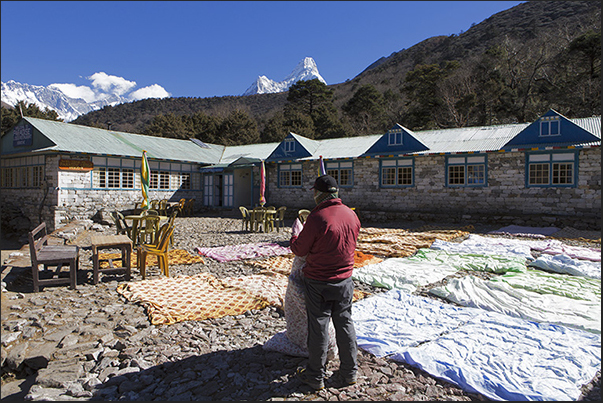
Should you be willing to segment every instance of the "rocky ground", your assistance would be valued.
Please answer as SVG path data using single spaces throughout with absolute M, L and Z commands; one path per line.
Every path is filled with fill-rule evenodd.
M 114 227 L 77 221 L 54 233 L 81 247 L 77 290 L 62 286 L 45 287 L 38 293 L 33 293 L 28 249 L 25 245 L 19 250 L 9 251 L 20 242 L 2 245 L 2 401 L 37 400 L 224 400 L 265 400 L 460 401 L 489 400 L 481 395 L 466 392 L 457 387 L 403 363 L 378 358 L 359 350 L 359 379 L 357 385 L 340 387 L 333 377 L 327 380 L 325 390 L 316 392 L 301 384 L 294 375 L 297 367 L 305 365 L 306 359 L 263 350 L 264 342 L 286 328 L 284 312 L 273 307 L 248 312 L 238 316 L 157 326 L 151 325 L 143 308 L 121 297 L 115 288 L 125 280 L 119 275 L 103 275 L 99 284 L 93 286 L 89 236 L 95 234 L 114 234 Z M 175 247 L 194 253 L 196 247 L 267 241 L 288 242 L 290 235 L 290 228 L 265 234 L 242 231 L 239 218 L 206 217 L 176 218 Z M 259 271 L 239 261 L 220 263 L 206 257 L 204 264 L 170 265 L 170 275 L 192 275 L 206 270 L 218 278 L 254 274 Z M 581 400 L 600 400 L 600 374 L 589 384 L 584 386 Z M 420 222 L 388 223 L 387 227 L 413 229 L 424 224 Z M 357 288 L 373 293 L 386 291 L 356 282 Z M 600 246 L 600 234 L 598 244 L 583 239 L 569 242 L 577 245 Z M 474 223 L 476 233 L 484 233 L 495 228 Z M 156 267 L 147 268 L 147 278 L 160 275 Z M 329 363 L 329 370 L 335 373 L 339 363 L 335 360 Z M 132 282 L 141 280 L 139 273 L 134 269 Z M 380 224 L 362 223 L 366 226 L 385 226 Z

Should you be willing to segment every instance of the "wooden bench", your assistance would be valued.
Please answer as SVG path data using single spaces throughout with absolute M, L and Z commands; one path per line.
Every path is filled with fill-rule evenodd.
M 79 265 L 79 247 L 75 245 L 50 245 L 48 242 L 50 237 L 47 233 L 46 226 L 44 222 L 28 233 L 29 240 L 30 254 L 32 267 L 33 291 L 38 292 L 41 286 L 64 284 L 70 284 L 70 289 L 76 289 L 77 271 Z M 61 269 L 65 266 L 69 266 L 69 277 L 60 277 Z M 39 268 L 40 264 L 44 266 L 44 274 L 51 273 L 50 278 L 41 278 Z M 51 271 L 50 267 L 57 267 Z

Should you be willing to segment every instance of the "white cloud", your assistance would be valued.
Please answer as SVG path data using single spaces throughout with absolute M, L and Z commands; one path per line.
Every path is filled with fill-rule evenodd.
M 65 84 L 57 83 L 55 84 L 51 84 L 47 87 L 56 89 L 60 91 L 70 98 L 81 99 L 87 102 L 93 102 L 97 100 L 97 95 L 90 87 L 84 86 L 78 86 L 74 84 L 64 83 Z
M 143 99 L 152 98 L 165 98 L 171 96 L 171 94 L 167 92 L 164 88 L 157 84 L 153 84 L 153 85 L 142 88 L 135 91 L 129 94 L 128 98 L 134 101 Z
M 136 81 L 129 81 L 123 78 L 107 74 L 103 72 L 98 72 L 86 78 L 92 81 L 92 85 L 96 90 L 100 90 L 106 93 L 108 93 L 121 96 L 131 90 L 136 86 Z

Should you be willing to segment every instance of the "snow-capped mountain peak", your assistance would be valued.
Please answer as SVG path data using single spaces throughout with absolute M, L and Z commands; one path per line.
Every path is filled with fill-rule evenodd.
M 320 74 L 314 59 L 310 57 L 306 57 L 300 62 L 298 64 L 295 68 L 283 81 L 277 82 L 268 78 L 263 75 L 258 77 L 258 78 L 242 95 L 248 95 L 283 92 L 288 90 L 292 85 L 301 80 L 305 80 L 318 79 L 326 85 L 327 84 Z
M 1 83 L 1 98 L 3 102 L 14 106 L 20 101 L 30 104 L 34 104 L 41 110 L 55 110 L 60 118 L 67 122 L 73 121 L 79 116 L 100 109 L 108 105 L 112 106 L 141 99 L 152 98 L 164 98 L 171 95 L 162 87 L 156 84 L 133 91 L 137 83 L 120 77 L 109 75 L 103 72 L 99 72 L 87 77 L 92 83 L 92 87 L 84 86 L 77 86 L 73 84 L 51 84 L 47 86 L 32 85 L 17 82 L 13 80 Z

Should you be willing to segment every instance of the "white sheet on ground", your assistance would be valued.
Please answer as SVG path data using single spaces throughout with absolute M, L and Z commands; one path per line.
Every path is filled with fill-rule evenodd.
M 477 271 L 482 271 L 496 273 L 505 273 L 510 271 L 517 272 L 526 272 L 526 258 L 515 256 L 504 256 L 483 254 L 471 253 L 458 253 L 435 249 L 425 248 L 421 248 L 412 256 L 405 258 L 409 261 L 417 261 L 439 263 L 448 265 L 458 270 Z
M 542 294 L 554 294 L 570 298 L 591 301 L 601 300 L 601 283 L 600 279 L 595 279 L 579 276 L 575 276 L 567 274 L 551 273 L 540 270 L 530 269 L 523 273 L 510 273 L 492 278 L 489 280 L 505 282 L 515 288 L 520 288 Z
M 457 272 L 456 269 L 446 264 L 438 264 L 431 262 L 410 261 L 408 258 L 389 258 L 379 263 L 368 265 L 354 269 L 352 279 L 369 284 L 376 287 L 391 289 L 402 289 L 410 293 L 414 291 L 418 286 L 422 286 L 439 281 L 449 275 Z
M 488 234 L 508 234 L 520 236 L 543 238 L 546 236 L 549 236 L 559 231 L 560 229 L 556 227 L 534 227 L 526 226 L 510 225 L 493 231 L 488 232 Z
M 533 249 L 540 251 L 544 254 L 559 255 L 565 255 L 577 259 L 599 262 L 601 261 L 601 252 L 600 248 L 592 248 L 568 245 L 556 240 L 550 240 L 549 244 L 539 245 L 534 245 Z
M 428 293 L 438 296 L 467 307 L 476 307 L 505 314 L 511 316 L 541 322 L 564 325 L 597 333 L 601 333 L 601 305 L 600 300 L 590 301 L 578 300 L 553 294 L 542 294 L 512 287 L 507 283 L 499 281 L 485 281 L 470 275 L 459 279 L 457 278 L 450 279 L 446 285 L 432 288 Z
M 535 241 L 485 237 L 474 234 L 470 234 L 468 238 L 460 243 L 443 241 L 436 239 L 429 248 L 443 250 L 456 253 L 468 253 L 523 257 L 527 260 L 532 260 L 534 259 L 531 253 L 532 244 L 538 242 L 547 242 L 545 241 Z
M 555 255 L 545 254 L 540 256 L 528 265 L 539 268 L 543 270 L 570 274 L 577 276 L 583 276 L 592 278 L 601 279 L 601 262 L 576 259 L 566 255 Z
M 409 295 L 402 290 L 393 290 L 370 297 L 353 303 L 352 314 L 358 342 L 358 346 L 378 357 L 382 357 L 436 338 L 440 335 L 450 331 L 479 314 L 480 310 L 454 306 L 450 304 L 444 304 L 434 299 Z
M 494 400 L 575 400 L 581 394 L 580 387 L 593 379 L 601 365 L 601 335 L 557 325 L 541 324 L 476 308 L 460 307 L 427 298 L 407 294 L 400 290 L 392 290 L 356 302 L 353 306 L 353 315 L 359 347 L 379 357 L 385 356 L 421 368 L 435 377 L 447 380 L 470 392 L 474 391 Z
M 464 390 L 477 392 L 491 399 L 516 401 L 525 400 L 558 401 L 576 400 L 581 394 L 581 386 L 591 381 L 601 366 L 601 340 L 599 335 L 557 325 L 536 323 L 491 312 L 473 318 L 470 322 L 432 341 L 393 355 L 390 359 L 401 361 L 420 368 L 433 375 L 461 386 Z

